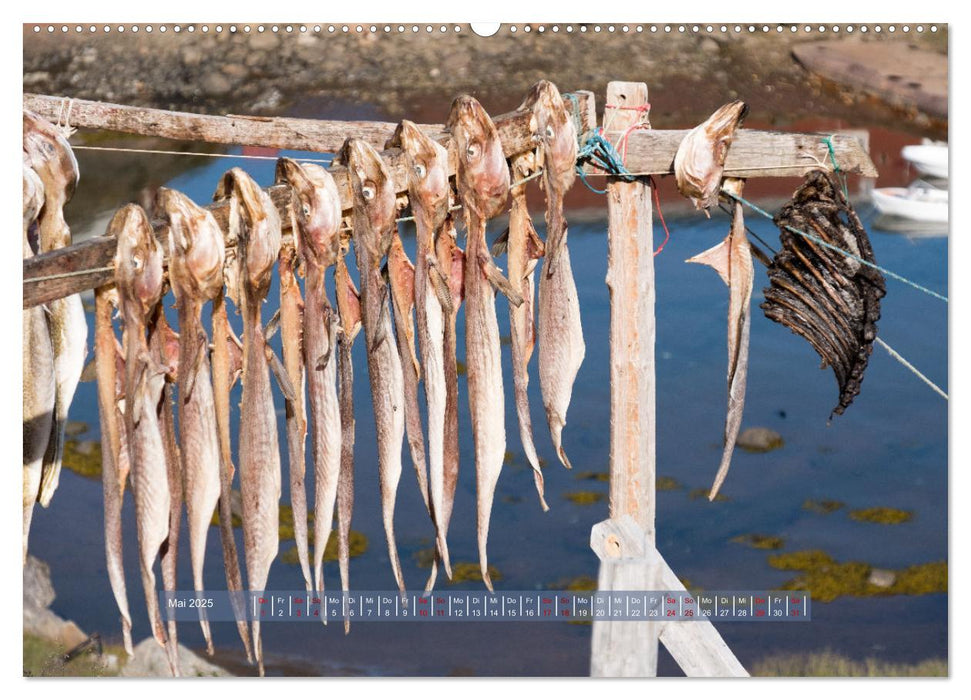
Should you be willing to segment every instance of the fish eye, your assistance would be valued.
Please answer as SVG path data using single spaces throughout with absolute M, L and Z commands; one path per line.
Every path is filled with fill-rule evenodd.
M 370 185 L 364 185 L 362 188 L 362 194 L 365 199 L 370 200 L 374 198 L 376 192 L 374 187 Z
M 426 174 L 426 170 L 425 166 L 419 163 L 414 166 L 415 172 L 419 178 L 424 178 Z
M 547 125 L 546 130 L 546 135 L 549 139 L 554 137 L 554 130 L 552 126 L 553 125 Z
M 470 144 L 467 148 L 467 156 L 470 158 L 475 158 L 479 152 L 478 147 L 474 144 Z
M 302 209 L 303 214 L 306 218 L 310 216 L 311 210 L 309 204 L 303 202 Z
M 134 254 L 131 259 L 132 266 L 137 270 L 141 269 L 142 265 L 142 261 L 140 257 Z

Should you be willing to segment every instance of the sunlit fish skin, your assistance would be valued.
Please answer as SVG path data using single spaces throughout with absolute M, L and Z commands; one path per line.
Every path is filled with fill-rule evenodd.
M 87 351 L 87 326 L 80 295 L 75 294 L 47 304 L 50 339 L 54 354 L 55 402 L 51 438 L 48 443 L 37 500 L 42 506 L 47 507 L 58 485 L 64 446 L 64 429 L 73 397 L 82 372 Z M 38 218 L 39 252 L 45 253 L 71 245 L 71 233 L 64 217 L 63 209 L 74 193 L 79 178 L 77 162 L 69 144 L 56 126 L 32 113 L 24 111 L 23 134 L 24 158 L 43 183 L 44 206 Z
M 729 288 L 728 325 L 727 339 L 728 351 L 728 405 L 724 435 L 724 448 L 719 468 L 709 495 L 709 500 L 714 500 L 728 473 L 735 444 L 739 433 L 744 406 L 748 364 L 752 289 L 754 280 L 754 268 L 743 216 L 741 204 L 735 201 L 731 229 L 727 237 L 718 245 L 691 258 L 687 262 L 706 264 L 714 268 Z M 741 195 L 743 181 L 729 178 L 724 187 L 737 195 Z
M 548 81 L 539 81 L 531 90 L 523 106 L 534 113 L 534 138 L 538 140 L 537 165 L 543 169 L 542 183 L 546 196 L 546 214 L 547 236 L 539 286 L 539 375 L 541 392 L 553 445 L 562 464 L 569 469 L 571 465 L 562 444 L 562 431 L 565 425 L 574 382 L 585 355 L 585 350 L 578 297 L 567 246 L 567 226 L 563 212 L 563 197 L 575 179 L 576 131 L 571 115 L 556 87 Z
M 344 258 L 345 248 L 343 244 L 335 269 L 335 289 L 340 327 L 338 334 L 339 393 L 341 434 L 341 456 L 337 503 L 338 537 L 338 557 L 343 593 L 349 592 L 350 529 L 353 511 L 355 422 L 354 415 L 352 350 L 354 341 L 361 330 L 361 308 L 359 295 L 349 275 Z M 349 633 L 350 622 L 349 611 L 344 624 L 345 634 Z
M 747 113 L 748 107 L 743 101 L 736 100 L 721 107 L 703 123 L 690 131 L 681 142 L 674 160 L 674 168 L 679 191 L 693 203 L 696 209 L 707 211 L 710 207 L 717 205 L 725 161 L 736 131 Z
M 402 593 L 406 590 L 394 535 L 394 512 L 397 490 L 401 474 L 401 449 L 404 436 L 404 392 L 401 362 L 395 347 L 386 288 L 381 271 L 382 262 L 388 251 L 395 222 L 395 194 L 389 173 L 379 154 L 367 143 L 358 139 L 350 139 L 344 144 L 343 153 L 350 177 L 354 198 L 352 235 L 361 284 L 362 319 L 377 438 L 381 496 L 384 526 L 392 567 L 397 584 Z
M 203 570 L 206 541 L 211 519 L 220 495 L 220 457 L 209 355 L 209 338 L 201 319 L 202 307 L 221 293 L 223 285 L 224 243 L 222 233 L 211 213 L 195 204 L 179 191 L 161 188 L 157 196 L 158 211 L 169 223 L 169 277 L 176 300 L 180 327 L 178 386 L 179 431 L 194 587 L 198 593 L 204 591 Z M 211 636 L 204 608 L 199 608 L 200 622 L 209 655 L 213 653 Z
M 42 305 L 23 310 L 22 351 L 23 383 L 23 514 L 22 557 L 25 564 L 28 550 L 28 539 L 33 510 L 41 485 L 44 458 L 51 436 L 55 406 L 54 356 L 47 316 Z M 25 163 L 23 169 L 23 256 L 25 260 L 35 254 L 30 241 L 31 230 L 36 227 L 36 220 L 44 204 L 44 186 L 38 175 Z
M 307 372 L 310 400 L 311 440 L 315 480 L 313 582 L 316 592 L 324 591 L 323 556 L 332 528 L 341 470 L 341 414 L 337 391 L 337 347 L 338 317 L 327 297 L 325 281 L 326 270 L 337 262 L 340 249 L 341 204 L 338 190 L 330 173 L 316 164 L 300 163 L 284 158 L 277 162 L 277 179 L 288 183 L 292 189 L 292 207 L 295 214 L 298 244 L 297 249 L 303 264 L 306 294 L 302 316 L 303 362 Z M 291 496 L 294 507 L 294 523 L 306 522 L 306 502 L 301 515 L 297 511 L 296 500 Z M 285 350 L 288 342 L 286 324 L 282 324 Z M 291 477 L 291 494 L 295 484 Z
M 436 530 L 437 545 L 447 576 L 452 578 L 446 538 L 448 522 L 442 516 L 450 507 L 446 508 L 446 476 L 445 435 L 447 394 L 444 346 L 445 309 L 453 304 L 448 288 L 449 266 L 442 270 L 436 254 L 436 243 L 448 214 L 450 193 L 447 150 L 425 134 L 412 122 L 405 120 L 399 124 L 391 144 L 401 148 L 408 166 L 408 193 L 416 227 L 417 246 L 414 279 L 414 297 L 418 340 L 428 419 L 429 504 Z M 431 590 L 438 567 L 434 565 L 425 589 Z
M 528 366 L 534 347 L 536 334 L 534 320 L 535 299 L 533 274 L 539 260 L 544 255 L 544 244 L 535 231 L 527 206 L 526 195 L 526 183 L 520 181 L 532 174 L 535 167 L 535 157 L 533 153 L 518 156 L 513 162 L 512 175 L 521 184 L 514 185 L 510 191 L 512 203 L 509 217 L 509 227 L 504 238 L 497 240 L 493 250 L 504 247 L 507 254 L 509 280 L 523 296 L 524 302 L 518 307 L 510 301 L 509 307 L 510 323 L 510 339 L 515 401 L 521 442 L 528 461 L 533 470 L 534 481 L 543 511 L 549 510 L 544 495 L 544 481 L 534 443 L 528 397 Z
M 241 405 L 239 459 L 243 517 L 243 534 L 248 586 L 251 593 L 265 590 L 270 567 L 279 547 L 279 502 L 281 490 L 281 470 L 276 418 L 270 383 L 268 352 L 264 337 L 260 309 L 269 289 L 273 266 L 278 258 L 282 238 L 280 216 L 268 195 L 241 169 L 235 168 L 224 176 L 224 191 L 231 191 L 235 201 L 239 250 L 237 295 L 240 301 L 243 320 L 242 398 Z M 252 622 L 253 647 L 260 674 L 264 673 L 259 618 Z
M 108 228 L 118 240 L 114 266 L 121 313 L 124 320 L 125 382 L 126 391 L 124 423 L 129 452 L 130 473 L 134 496 L 140 567 L 150 622 L 155 639 L 164 647 L 168 639 L 160 617 L 153 565 L 169 535 L 170 496 L 165 450 L 157 412 L 165 380 L 165 368 L 159 367 L 151 357 L 146 336 L 148 321 L 161 296 L 163 276 L 163 252 L 144 211 L 136 205 L 126 205 L 115 214 Z
M 118 294 L 113 286 L 107 285 L 95 291 L 95 357 L 98 393 L 99 419 L 102 438 L 102 484 L 103 488 L 106 566 L 110 586 L 121 616 L 123 643 L 127 654 L 132 657 L 131 622 L 123 562 L 122 511 L 125 484 L 129 470 L 128 448 L 120 422 L 123 416 L 119 408 L 119 395 L 123 398 L 125 369 L 123 353 L 116 339 L 112 323 L 112 315 L 118 304 Z M 107 236 L 115 236 L 117 232 L 109 225 Z
M 467 237 L 465 274 L 466 324 L 466 360 L 477 477 L 477 534 L 481 575 L 488 590 L 494 589 L 488 571 L 487 544 L 492 504 L 505 453 L 504 402 L 499 330 L 496 315 L 494 281 L 499 274 L 485 241 L 486 221 L 501 212 L 507 199 L 510 180 L 508 169 L 496 128 L 482 106 L 471 96 L 459 96 L 454 101 L 446 124 L 452 134 L 458 162 L 456 182 L 466 219 Z
M 343 592 L 349 592 L 349 560 L 350 556 L 349 537 L 353 511 L 355 426 L 354 413 L 352 347 L 361 327 L 361 314 L 360 297 L 349 275 L 344 258 L 346 249 L 342 242 L 341 251 L 335 269 L 335 289 L 340 327 L 338 334 L 339 395 L 341 430 L 341 457 L 337 504 L 338 536 L 338 558 Z M 350 631 L 349 611 L 345 621 L 345 634 Z

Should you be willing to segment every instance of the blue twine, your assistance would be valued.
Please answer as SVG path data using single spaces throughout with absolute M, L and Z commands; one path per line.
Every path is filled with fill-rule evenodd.
M 834 135 L 830 135 L 823 139 L 823 143 L 827 146 L 829 154 L 834 170 L 840 180 L 845 198 L 849 199 L 848 189 L 845 175 L 841 170 L 836 157 L 835 148 L 832 140 Z

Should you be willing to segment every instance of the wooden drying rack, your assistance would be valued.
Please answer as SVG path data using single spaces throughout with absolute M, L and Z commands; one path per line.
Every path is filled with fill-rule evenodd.
M 642 177 L 632 182 L 607 177 L 608 240 L 608 285 L 611 303 L 610 347 L 611 385 L 610 436 L 610 518 L 592 527 L 591 546 L 601 559 L 598 590 L 684 590 L 684 586 L 655 546 L 656 480 L 655 400 L 655 300 L 651 185 Z M 22 106 L 52 121 L 68 119 L 71 126 L 190 141 L 331 153 L 337 152 L 348 137 L 358 137 L 381 149 L 396 127 L 393 123 L 237 116 L 209 116 L 24 93 Z M 591 675 L 606 677 L 656 676 L 658 643 L 662 642 L 688 676 L 747 676 L 747 672 L 710 622 L 593 622 Z M 877 171 L 861 143 L 851 135 L 831 135 L 832 153 L 823 134 L 778 132 L 741 129 L 728 153 L 725 174 L 738 178 L 803 176 L 809 169 L 836 164 L 842 172 L 876 178 Z M 674 155 L 687 130 L 652 130 L 647 126 L 648 92 L 645 83 L 611 82 L 607 87 L 604 136 L 614 144 L 626 139 L 626 169 L 639 176 L 672 174 Z M 23 261 L 23 304 L 25 308 L 110 283 L 116 242 L 113 238 L 99 237 Z M 528 112 L 512 112 L 494 118 L 507 158 L 534 149 Z M 598 126 L 593 92 L 577 90 L 569 101 L 582 134 Z M 406 192 L 406 165 L 399 149 L 386 149 L 382 153 L 398 192 Z M 288 186 L 278 185 L 267 188 L 285 223 L 290 221 Z M 352 197 L 346 168 L 331 166 L 345 210 L 351 208 Z M 451 138 L 442 125 L 421 125 L 424 131 L 448 148 Z M 208 205 L 226 233 L 227 204 Z M 153 222 L 157 236 L 166 236 L 165 224 Z M 585 173 L 603 174 L 588 164 Z M 450 175 L 456 171 L 450 148 Z

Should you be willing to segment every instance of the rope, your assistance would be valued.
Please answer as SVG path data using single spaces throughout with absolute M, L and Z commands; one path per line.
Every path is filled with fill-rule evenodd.
M 890 356 L 910 371 L 946 400 L 949 400 L 948 394 L 939 387 L 884 341 L 878 337 L 874 341 L 879 344 L 887 351 Z
M 220 153 L 205 153 L 189 151 L 178 151 L 113 147 L 93 146 L 73 145 L 72 150 L 85 150 L 119 152 L 181 156 L 263 160 L 278 160 L 278 156 L 270 156 Z M 332 163 L 332 159 L 299 158 L 304 162 Z
M 834 135 L 830 135 L 823 139 L 823 143 L 827 146 L 828 151 L 833 167 L 834 174 L 837 174 L 840 179 L 844 195 L 847 200 L 849 199 L 848 189 L 845 177 L 842 173 L 836 158 L 835 148 L 832 140 Z
M 947 303 L 948 298 L 921 285 L 909 279 L 842 249 L 815 236 L 787 225 L 783 225 L 785 229 L 793 233 L 804 237 L 818 244 L 833 250 L 855 261 L 879 271 L 887 276 L 910 286 L 922 292 Z M 773 215 L 752 202 L 723 188 L 722 193 L 747 206 L 764 217 L 774 221 Z

